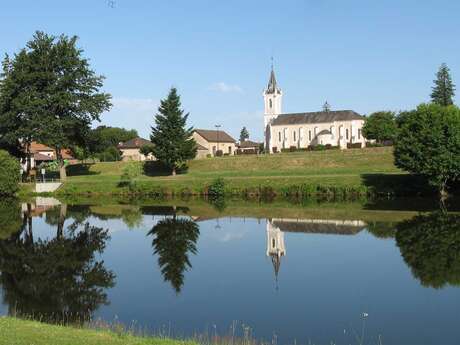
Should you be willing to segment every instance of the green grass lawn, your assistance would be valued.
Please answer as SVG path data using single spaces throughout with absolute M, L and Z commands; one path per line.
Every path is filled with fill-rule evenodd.
M 192 342 L 178 341 L 166 339 L 136 337 L 126 334 L 120 335 L 107 331 L 100 331 L 60 326 L 49 325 L 33 321 L 27 321 L 6 317 L 0 317 L 0 345 L 78 345 L 82 344 L 89 345 L 196 345 Z
M 402 184 L 394 180 L 406 175 L 394 166 L 392 147 L 376 148 L 286 153 L 271 155 L 260 155 L 232 156 L 189 161 L 189 168 L 187 172 L 176 176 L 169 176 L 158 171 L 153 171 L 149 174 L 143 174 L 137 180 L 138 184 L 145 190 L 159 190 L 177 193 L 186 190 L 193 193 L 201 193 L 215 178 L 220 177 L 224 178 L 227 191 L 237 191 L 259 189 L 268 187 L 276 192 L 294 186 L 304 185 L 319 186 L 330 186 L 340 188 L 354 188 L 358 190 L 365 190 L 369 187 L 374 187 L 379 191 L 385 191 L 392 184 Z M 129 163 L 119 162 L 96 163 L 89 167 L 88 172 L 70 175 L 59 193 L 122 193 L 124 190 L 118 186 L 123 169 Z

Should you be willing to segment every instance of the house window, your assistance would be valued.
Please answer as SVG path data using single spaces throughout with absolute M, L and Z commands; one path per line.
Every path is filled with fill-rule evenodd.
M 310 129 L 309 131 L 309 141 L 313 140 L 312 139 L 312 134 Z
M 358 129 L 358 138 L 360 141 L 361 137 L 361 129 Z
M 213 155 L 217 154 L 216 153 L 216 146 L 213 146 L 212 149 Z
M 348 141 L 349 137 L 349 129 L 346 129 L 346 138 Z
M 316 136 L 318 131 L 318 127 L 315 127 L 314 130 L 314 135 Z
M 297 132 L 293 131 L 293 137 L 294 143 L 296 140 L 296 133 Z
M 281 143 L 281 132 L 279 132 L 279 140 Z
M 232 149 L 230 145 L 228 148 L 228 153 L 231 154 L 232 153 Z

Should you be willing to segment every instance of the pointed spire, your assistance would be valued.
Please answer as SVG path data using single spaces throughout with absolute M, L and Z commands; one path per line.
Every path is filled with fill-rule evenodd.
M 278 88 L 274 70 L 273 61 L 273 56 L 271 59 L 271 72 L 269 81 L 267 89 L 267 93 L 270 94 L 277 93 L 275 92 L 280 93 L 280 89 Z
M 323 111 L 325 112 L 329 112 L 331 109 L 330 105 L 327 101 L 327 99 L 323 106 Z

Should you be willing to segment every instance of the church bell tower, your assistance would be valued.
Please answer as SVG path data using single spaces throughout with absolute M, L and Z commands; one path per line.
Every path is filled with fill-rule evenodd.
M 267 88 L 263 91 L 264 103 L 264 128 L 265 148 L 272 154 L 271 135 L 270 124 L 276 117 L 282 113 L 282 98 L 283 94 L 280 88 L 278 87 L 273 66 L 272 64 L 270 76 L 269 81 Z
M 268 85 L 263 94 L 264 98 L 264 123 L 265 127 L 275 118 L 282 113 L 282 98 L 283 94 L 280 88 L 278 87 L 273 66 L 272 67 Z

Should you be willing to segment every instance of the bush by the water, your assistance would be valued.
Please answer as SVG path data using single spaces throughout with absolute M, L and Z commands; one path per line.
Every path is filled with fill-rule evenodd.
M 219 177 L 214 180 L 208 187 L 208 189 L 207 194 L 212 198 L 216 198 L 223 197 L 225 194 L 225 183 L 223 178 Z
M 8 154 L 6 151 L 0 150 L 0 195 L 5 196 L 9 196 L 13 195 L 17 192 L 19 188 L 20 176 L 20 165 L 17 159 Z

